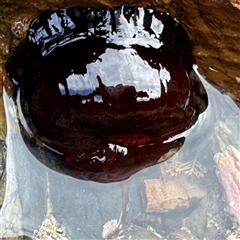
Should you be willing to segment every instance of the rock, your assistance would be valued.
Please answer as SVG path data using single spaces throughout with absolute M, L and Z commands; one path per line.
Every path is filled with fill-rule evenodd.
M 185 225 L 192 234 L 196 239 L 203 239 L 206 237 L 207 225 L 207 220 L 208 200 L 208 196 L 207 196 L 202 199 L 201 200 L 199 204 L 185 220 L 184 223 Z M 205 238 L 208 239 L 216 239 L 214 238 Z
M 39 229 L 35 230 L 33 236 L 33 240 L 42 240 L 40 239 L 49 240 L 57 240 L 55 239 L 62 240 L 67 240 L 69 239 L 65 237 L 64 231 L 62 228 L 53 216 L 47 216 L 39 227 Z
M 150 227 L 148 228 L 144 228 L 140 226 L 131 223 L 128 224 L 123 226 L 124 225 L 119 225 L 113 232 L 109 232 L 109 234 L 105 236 L 103 233 L 103 238 L 106 239 L 113 239 L 118 240 L 123 239 L 130 240 L 144 240 L 149 239 L 153 240 L 162 239 L 162 236 L 158 234 L 155 230 Z M 117 227 L 116 222 L 109 221 L 103 226 L 107 227 L 105 225 L 113 224 L 115 229 L 115 227 Z
M 158 179 L 150 179 L 145 181 L 145 187 L 147 203 L 146 204 L 146 212 L 166 212 L 174 210 L 181 208 L 188 208 L 192 200 L 196 199 L 200 199 L 204 197 L 206 193 L 200 189 L 196 185 L 185 183 L 181 184 L 175 181 L 170 180 L 165 182 L 165 181 Z
M 238 148 L 240 147 L 239 134 L 240 130 L 239 117 L 239 112 L 236 116 L 232 117 L 228 117 L 225 119 L 219 120 L 214 123 L 214 128 L 215 134 L 214 132 L 214 136 L 217 139 L 213 141 L 213 150 L 215 153 L 221 151 L 221 152 L 225 150 L 229 145 L 235 146 Z
M 125 229 L 123 237 L 123 239 L 140 240 L 144 240 L 149 239 L 153 240 L 162 239 L 162 238 L 163 237 L 158 234 L 152 229 L 151 228 L 147 229 L 144 228 L 133 224 L 129 224 Z
M 1 213 L 1 218 L 3 219 L 1 224 L 0 239 L 4 239 L 8 237 L 17 237 L 23 235 L 22 224 L 21 220 L 22 212 L 20 200 L 18 196 L 16 194 L 15 196 L 11 196 L 11 199 L 6 203 L 10 205 L 11 211 L 7 211 L 7 212 L 3 210 Z
M 226 150 L 221 153 L 219 153 L 215 154 L 214 159 L 215 160 L 217 165 L 216 167 L 217 175 L 224 189 L 225 198 L 226 198 L 228 206 L 227 207 L 227 211 L 232 215 L 235 217 L 237 222 L 240 223 L 240 197 L 239 199 L 240 193 L 240 153 L 237 149 L 230 145 L 226 149 Z
M 9 54 L 10 46 L 11 46 L 12 36 L 11 32 L 7 24 L 2 22 L 0 22 L 0 51 L 2 55 L 6 55 Z
M 118 222 L 115 218 L 114 220 L 111 220 L 107 222 L 103 225 L 102 237 L 105 239 L 106 238 L 111 234 L 115 232 L 118 228 Z
M 177 230 L 173 232 L 169 235 L 168 234 L 168 239 L 175 240 L 180 240 L 182 239 L 189 240 L 193 239 L 193 235 L 192 237 L 190 232 L 187 228 L 183 228 L 179 230 Z
M 240 1 L 238 0 L 229 0 L 230 3 L 235 7 L 239 9 L 240 9 Z

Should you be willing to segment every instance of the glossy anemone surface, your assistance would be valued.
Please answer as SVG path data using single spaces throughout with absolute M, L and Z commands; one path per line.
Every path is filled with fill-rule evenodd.
M 71 8 L 55 11 L 45 11 L 37 18 L 31 22 L 26 38 L 9 59 L 6 67 L 9 75 L 16 86 L 16 99 L 21 117 L 21 123 L 27 131 L 37 142 L 41 142 L 46 150 L 55 154 L 54 160 L 42 160 L 49 166 L 49 162 L 59 165 L 59 171 L 80 178 L 103 182 L 108 182 L 126 179 L 135 172 L 159 162 L 162 156 L 171 150 L 180 148 L 183 143 L 183 137 L 170 142 L 170 138 L 185 131 L 195 123 L 200 113 L 206 108 L 207 102 L 206 93 L 197 77 L 193 74 L 192 67 L 194 63 L 190 40 L 181 25 L 168 14 L 137 7 L 131 8 L 122 6 L 112 9 Z

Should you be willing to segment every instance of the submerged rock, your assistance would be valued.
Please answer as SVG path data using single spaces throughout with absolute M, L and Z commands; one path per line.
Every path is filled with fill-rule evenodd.
M 144 228 L 135 224 L 131 223 L 124 225 L 119 225 L 117 224 L 117 220 L 112 220 L 108 222 L 102 227 L 104 228 L 102 236 L 104 240 L 116 239 L 114 240 L 121 239 L 125 239 L 140 240 L 151 239 L 153 240 L 158 239 L 162 239 L 162 236 L 158 234 L 155 230 L 150 227 L 148 228 Z M 107 230 L 106 232 L 106 228 L 108 228 Z
M 144 181 L 145 185 L 146 197 L 146 212 L 169 212 L 174 210 L 185 209 L 189 208 L 189 207 L 193 201 L 198 201 L 207 194 L 196 185 L 191 184 L 187 183 L 178 183 L 172 180 L 166 181 L 159 179 L 149 179 Z
M 53 216 L 50 216 L 45 219 L 44 220 L 38 230 L 35 230 L 33 236 L 33 240 L 43 240 L 41 239 L 50 240 L 57 240 L 55 239 L 62 240 L 68 240 L 68 239 L 65 235 L 64 231 L 62 227 L 56 220 Z
M 75 177 L 103 182 L 115 181 L 124 179 L 143 168 L 157 163 L 161 157 L 171 149 L 180 147 L 185 139 L 179 138 L 173 141 L 168 139 L 183 132 L 195 123 L 200 113 L 205 110 L 207 103 L 206 93 L 198 78 L 192 74 L 192 67 L 195 62 L 191 52 L 191 42 L 181 25 L 167 14 L 148 9 L 122 6 L 108 10 L 104 9 L 76 8 L 64 9 L 56 11 L 46 11 L 31 22 L 26 38 L 10 58 L 6 66 L 9 75 L 16 87 L 16 99 L 22 124 L 29 135 L 33 136 L 47 148 L 56 153 L 62 171 Z
M 225 199 L 226 197 L 227 203 L 227 210 L 230 214 L 234 216 L 237 222 L 240 224 L 240 197 L 239 199 L 240 193 L 240 153 L 237 149 L 230 145 L 227 148 L 223 153 L 217 153 L 214 157 L 215 162 L 216 160 L 217 166 L 217 175 L 224 189 Z

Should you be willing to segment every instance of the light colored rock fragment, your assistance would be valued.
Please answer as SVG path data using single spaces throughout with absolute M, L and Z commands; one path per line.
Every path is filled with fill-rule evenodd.
M 223 187 L 225 196 L 226 199 L 228 204 L 227 209 L 228 212 L 234 216 L 239 223 L 240 223 L 240 152 L 234 147 L 230 145 L 226 149 L 226 150 L 221 153 L 219 153 L 215 154 L 214 159 L 217 165 L 216 168 L 216 173 Z
M 183 185 L 175 181 L 171 180 L 166 182 L 160 179 L 150 179 L 144 181 L 145 183 L 146 197 L 147 201 L 146 206 L 146 212 L 167 212 L 179 208 L 187 208 L 189 205 L 189 201 L 194 198 L 199 199 L 205 196 L 207 194 L 195 185 L 184 183 Z
M 48 216 L 50 217 L 45 218 L 41 225 L 38 229 L 34 231 L 33 238 L 33 240 L 69 240 L 65 236 L 63 228 L 62 228 L 53 216 Z

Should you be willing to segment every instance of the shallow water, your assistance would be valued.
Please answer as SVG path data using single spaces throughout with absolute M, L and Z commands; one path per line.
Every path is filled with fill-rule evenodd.
M 92 181 L 77 179 L 62 173 L 62 168 L 51 151 L 44 150 L 42 143 L 47 138 L 38 139 L 30 138 L 31 130 L 25 121 L 29 119 L 21 111 L 19 89 L 16 102 L 4 91 L 4 100 L 7 122 L 6 194 L 0 213 L 0 229 L 1 237 L 14 237 L 25 236 L 35 239 L 200 239 L 224 239 L 237 236 L 240 231 L 238 227 L 239 220 L 238 201 L 240 190 L 238 186 L 239 166 L 239 136 L 240 132 L 239 109 L 228 96 L 223 95 L 206 82 L 198 72 L 191 58 L 190 48 L 187 44 L 186 66 L 182 61 L 181 37 L 176 42 L 179 46 L 172 52 L 178 57 L 175 66 L 168 54 L 172 47 L 169 37 L 172 33 L 162 34 L 163 27 L 158 20 L 151 27 L 156 36 L 148 34 L 142 27 L 142 15 L 140 14 L 137 38 L 131 24 L 119 32 L 126 34 L 134 34 L 123 38 L 109 34 L 112 42 L 128 48 L 132 44 L 144 45 L 150 43 L 151 47 L 166 51 L 160 59 L 164 64 L 152 68 L 148 73 L 159 71 L 159 76 L 154 77 L 149 86 L 133 85 L 137 91 L 153 90 L 146 93 L 150 98 L 146 110 L 150 107 L 153 99 L 160 99 L 157 103 L 162 104 L 160 90 L 153 84 L 156 79 L 162 81 L 161 87 L 167 91 L 169 107 L 166 112 L 161 112 L 162 105 L 156 110 L 161 121 L 162 114 L 170 114 L 181 106 L 188 106 L 189 102 L 191 111 L 198 109 L 193 122 L 197 120 L 193 126 L 187 122 L 183 130 L 174 132 L 174 137 L 164 141 L 165 144 L 184 139 L 182 148 L 171 149 L 159 159 L 159 163 L 151 167 L 145 167 L 156 163 L 144 152 L 140 157 L 147 160 L 147 164 L 130 171 L 124 179 L 130 176 L 127 180 L 109 183 L 99 183 L 95 172 L 84 178 Z M 39 20 L 33 21 L 31 40 L 39 43 L 43 55 L 51 55 L 56 47 L 54 37 L 58 38 L 57 43 L 64 45 L 72 37 L 77 39 L 85 37 L 77 31 L 69 35 L 62 32 L 69 33 L 69 29 L 74 29 L 74 24 L 66 16 L 64 9 L 55 13 L 51 14 L 47 24 L 39 25 Z M 124 67 L 122 71 L 108 72 L 108 62 L 116 62 L 111 50 L 110 57 L 95 67 L 95 63 L 91 65 L 91 72 L 99 74 L 91 79 L 94 88 L 77 86 L 74 79 L 62 84 L 57 84 L 63 99 L 67 91 L 70 96 L 80 95 L 83 101 L 80 110 L 93 92 L 98 90 L 96 81 L 100 74 L 107 72 L 112 79 L 103 79 L 109 91 L 113 89 L 112 84 L 119 76 L 113 74 L 120 74 L 121 86 L 120 90 L 124 90 L 130 84 L 125 82 L 124 70 L 130 66 L 129 74 L 133 73 L 136 65 L 127 60 L 126 56 L 136 59 L 136 55 L 127 54 L 119 60 Z M 174 80 L 169 81 L 167 70 L 162 74 L 165 64 L 172 75 L 188 82 L 192 67 L 206 89 L 208 97 L 208 107 L 204 112 L 205 104 L 201 109 L 202 98 L 205 93 L 195 89 L 191 91 L 180 81 L 176 82 L 178 87 L 174 87 Z M 28 91 L 32 78 L 27 75 L 31 70 L 31 55 L 27 62 L 25 76 L 19 81 L 14 77 L 19 75 L 18 57 L 13 62 L 12 80 L 16 84 L 26 80 L 24 94 Z M 35 111 L 35 123 L 44 128 L 43 135 L 53 130 L 41 120 L 50 120 L 43 114 L 39 117 Z M 73 121 L 68 129 L 64 124 L 67 130 L 71 131 L 67 139 L 69 144 L 65 150 L 72 146 L 77 135 L 71 136 L 75 126 Z M 127 91 L 115 91 L 113 97 L 121 95 L 119 99 L 112 99 L 121 106 L 128 106 L 121 103 L 124 97 L 121 93 L 125 92 L 128 98 L 131 94 Z M 49 93 L 50 100 L 54 91 L 48 84 L 40 91 L 43 100 Z M 100 97 L 94 99 L 91 117 L 95 114 L 98 118 L 98 109 Z M 53 134 L 48 137 L 58 141 L 56 147 L 62 147 L 60 135 Z M 126 137 L 114 137 L 113 140 L 128 140 L 133 146 L 124 149 L 137 148 Z M 189 101 L 181 95 L 181 91 L 184 96 L 188 90 L 194 97 Z M 25 58 L 29 46 L 27 41 L 21 57 Z M 187 111 L 182 111 L 183 115 L 177 113 L 177 124 L 182 118 Z M 80 92 L 74 92 L 82 89 L 91 91 L 90 95 Z M 85 67 L 85 62 L 76 53 L 76 58 Z M 87 29 L 87 37 L 93 30 L 90 24 Z M 160 150 L 152 145 L 152 155 Z M 97 36 L 101 29 L 101 24 L 95 28 Z M 57 107 L 50 111 L 62 109 L 55 98 Z M 47 103 L 37 110 L 48 109 Z M 64 57 L 60 63 L 69 64 Z M 51 70 L 55 74 L 59 65 L 57 60 L 56 69 Z M 70 9 L 78 16 L 78 9 Z M 52 21 L 56 23 L 59 29 L 53 27 Z M 41 102 L 33 101 L 37 106 L 41 106 Z M 179 69 L 178 61 L 185 66 Z M 107 179 L 107 182 L 124 178 Z M 136 71 L 133 80 L 140 75 Z M 116 123 L 110 131 L 116 131 Z M 162 125 L 153 121 L 157 128 Z M 174 28 L 179 25 L 174 19 Z M 49 32 L 46 38 L 45 25 Z M 146 78 L 144 72 L 140 82 Z M 234 146 L 236 154 L 231 156 Z M 86 166 L 91 165 L 88 157 Z M 45 67 L 39 72 L 45 74 Z M 61 74 L 54 80 L 59 81 Z M 164 40 L 163 49 L 160 40 Z M 143 59 L 147 51 L 143 50 Z M 126 159 L 135 158 L 136 154 Z M 133 110 L 129 108 L 124 114 Z M 148 141 L 145 136 L 141 140 Z M 174 127 L 179 128 L 175 121 Z M 164 28 L 169 29 L 167 23 Z M 150 121 L 153 114 L 149 114 Z M 122 131 L 117 131 L 115 136 Z M 79 141 L 74 145 L 79 146 Z M 43 18 L 43 24 L 47 20 Z M 142 60 L 136 64 L 142 64 Z M 102 125 L 96 128 L 102 129 Z M 165 132 L 169 134 L 167 127 Z M 118 174 L 120 168 L 116 168 Z M 70 65 L 75 64 L 74 60 Z M 179 99 L 184 99 L 182 103 Z
M 7 157 L 6 164 L 7 182 L 5 199 L 0 214 L 1 220 L 0 231 L 3 237 L 15 237 L 24 235 L 33 238 L 33 233 L 42 223 L 46 217 L 53 216 L 62 228 L 67 239 L 102 239 L 103 224 L 111 220 L 120 219 L 126 227 L 121 234 L 115 233 L 115 235 L 131 235 L 133 239 L 140 239 L 136 234 L 140 228 L 145 231 L 144 239 L 157 239 L 160 235 L 167 239 L 175 239 L 174 237 L 180 229 L 186 229 L 190 239 L 223 239 L 237 228 L 237 225 L 231 216 L 225 211 L 226 201 L 222 193 L 222 189 L 215 172 L 215 163 L 213 159 L 214 154 L 222 151 L 222 147 L 233 145 L 239 149 L 239 142 L 233 139 L 238 139 L 239 133 L 239 109 L 229 97 L 223 95 L 210 85 L 200 76 L 200 78 L 206 89 L 209 97 L 209 104 L 207 110 L 201 114 L 196 124 L 189 129 L 183 146 L 176 155 L 165 162 L 143 170 L 133 175 L 129 179 L 119 183 L 102 184 L 90 181 L 78 180 L 51 170 L 42 164 L 33 156 L 24 142 L 18 124 L 14 103 L 4 91 L 4 100 L 7 118 Z M 167 183 L 171 181 L 178 183 L 188 182 L 206 193 L 197 201 L 190 202 L 188 207 L 178 208 L 172 211 L 146 212 L 146 183 L 148 179 L 160 179 Z M 219 144 L 224 131 L 216 132 L 219 121 L 226 124 L 228 136 L 223 145 Z M 147 226 L 151 226 L 155 231 L 153 238 L 153 230 L 147 230 Z M 175 192 L 172 198 L 179 193 Z M 198 73 L 195 65 L 194 70 Z M 227 124 L 228 120 L 232 124 Z

